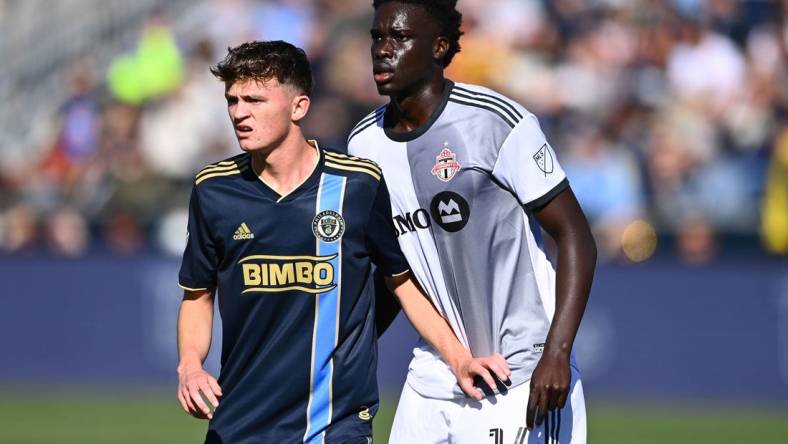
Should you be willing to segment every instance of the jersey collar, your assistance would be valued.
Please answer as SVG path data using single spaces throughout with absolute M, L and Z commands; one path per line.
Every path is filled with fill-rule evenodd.
M 287 194 L 281 195 L 271 187 L 261 178 L 254 172 L 253 168 L 249 168 L 250 173 L 263 191 L 266 196 L 278 203 L 295 198 L 305 190 L 310 188 L 319 178 L 323 170 L 324 154 L 320 148 L 317 140 L 312 139 L 307 141 L 309 145 L 313 147 L 317 151 L 318 157 L 312 171 L 304 180 L 304 181 Z
M 419 137 L 428 131 L 431 127 L 438 119 L 447 105 L 451 92 L 454 86 L 454 82 L 446 78 L 443 93 L 437 106 L 428 120 L 421 126 L 411 131 L 401 132 L 395 132 L 391 130 L 395 123 L 390 117 L 391 104 L 387 105 L 383 120 L 383 126 L 386 136 L 390 139 L 397 142 L 406 142 L 411 141 Z

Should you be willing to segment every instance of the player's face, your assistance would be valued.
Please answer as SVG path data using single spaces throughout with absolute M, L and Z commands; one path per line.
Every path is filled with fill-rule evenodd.
M 287 85 L 282 85 L 275 79 L 260 81 L 250 79 L 238 81 L 226 88 L 225 96 L 227 101 L 228 111 L 241 149 L 245 151 L 251 151 L 271 149 L 277 146 L 288 136 L 293 124 L 295 108 L 299 99 L 303 99 L 294 88 Z
M 376 10 L 371 33 L 372 40 L 371 51 L 373 66 L 373 73 L 379 94 L 398 97 L 414 94 L 422 87 L 433 79 L 436 70 L 443 70 L 436 59 L 434 50 L 439 30 L 436 22 L 422 6 L 390 2 L 382 5 Z

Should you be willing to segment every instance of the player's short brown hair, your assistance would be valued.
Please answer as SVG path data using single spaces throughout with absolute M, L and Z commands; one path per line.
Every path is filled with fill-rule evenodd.
M 306 55 L 303 50 L 289 43 L 281 41 L 257 41 L 244 43 L 234 48 L 228 48 L 228 55 L 220 62 L 211 68 L 211 72 L 228 86 L 238 81 L 249 80 L 267 81 L 275 78 L 281 84 L 287 84 L 295 87 L 308 97 L 312 91 L 313 82 L 310 64 Z

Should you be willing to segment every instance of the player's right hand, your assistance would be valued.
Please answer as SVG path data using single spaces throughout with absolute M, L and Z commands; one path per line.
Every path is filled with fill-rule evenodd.
M 178 400 L 185 411 L 196 418 L 201 419 L 212 419 L 214 410 L 218 407 L 218 398 L 222 396 L 222 391 L 216 379 L 201 367 L 192 369 L 179 370 Z M 204 401 L 203 396 L 208 400 L 210 406 Z
M 466 395 L 476 400 L 482 400 L 485 396 L 480 389 L 475 386 L 474 381 L 477 377 L 482 379 L 488 386 L 493 389 L 497 386 L 495 378 L 507 385 L 511 372 L 505 360 L 502 355 L 496 353 L 490 356 L 474 358 L 470 357 L 462 362 L 454 371 L 457 380 L 460 387 Z

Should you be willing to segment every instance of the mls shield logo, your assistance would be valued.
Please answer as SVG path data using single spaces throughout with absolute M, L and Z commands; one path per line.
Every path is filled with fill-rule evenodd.
M 443 149 L 436 158 L 436 163 L 431 172 L 434 176 L 443 182 L 449 182 L 461 168 L 461 166 L 457 161 L 457 155 L 448 148 L 448 143 L 445 143 Z
M 533 157 L 538 167 L 545 175 L 553 173 L 554 169 L 554 161 L 551 152 L 548 145 L 544 144 L 540 149 Z
M 343 217 L 337 212 L 330 210 L 326 210 L 316 215 L 313 220 L 312 227 L 313 233 L 316 237 L 325 242 L 334 242 L 341 237 L 345 230 L 345 223 Z

